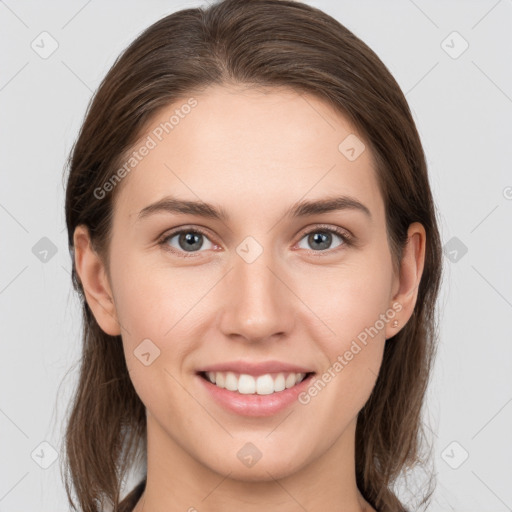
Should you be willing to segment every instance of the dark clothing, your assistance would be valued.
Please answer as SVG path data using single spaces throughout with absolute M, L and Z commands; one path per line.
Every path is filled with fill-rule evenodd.
M 145 488 L 146 482 L 146 478 L 144 478 L 122 501 L 119 506 L 119 512 L 132 512 L 140 498 Z

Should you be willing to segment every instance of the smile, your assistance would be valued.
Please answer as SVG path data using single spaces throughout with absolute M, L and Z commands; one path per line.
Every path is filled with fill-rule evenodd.
M 231 372 L 200 372 L 201 376 L 217 387 L 241 394 L 250 394 L 267 395 L 277 393 L 293 387 L 301 382 L 311 374 L 307 373 L 268 373 L 257 376 L 247 374 Z

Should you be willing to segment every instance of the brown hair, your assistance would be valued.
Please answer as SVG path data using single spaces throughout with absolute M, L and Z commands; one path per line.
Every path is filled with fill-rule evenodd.
M 73 258 L 73 233 L 80 223 L 88 227 L 93 245 L 108 266 L 108 249 L 114 199 L 121 186 L 99 199 L 97 192 L 122 164 L 125 153 L 132 148 L 153 116 L 163 107 L 214 84 L 244 84 L 250 86 L 287 87 L 317 96 L 349 119 L 371 150 L 377 164 L 379 185 L 385 203 L 387 232 L 394 263 L 398 267 L 410 223 L 417 221 L 425 227 L 427 237 L 425 262 L 414 312 L 407 324 L 386 343 L 382 366 L 372 394 L 358 416 L 356 436 L 356 482 L 365 499 L 381 512 L 405 510 L 391 488 L 401 472 L 419 464 L 423 430 L 421 412 L 435 351 L 437 335 L 436 302 L 441 276 L 441 251 L 435 211 L 421 142 L 405 97 L 385 65 L 369 47 L 336 20 L 316 8 L 291 0 L 225 0 L 209 7 L 182 10 L 165 17 L 146 29 L 117 59 L 92 99 L 76 142 L 69 157 L 65 207 L 70 252 Z M 117 510 L 124 477 L 133 466 L 136 454 L 144 456 L 146 429 L 145 409 L 129 378 L 120 336 L 111 337 L 101 330 L 89 308 L 73 260 L 72 281 L 83 305 L 83 352 L 76 391 L 66 429 L 66 491 L 71 505 L 76 509 L 70 494 L 73 486 L 82 511 L 96 511 L 105 499 Z M 431 494 L 426 493 L 423 503 L 428 503 Z

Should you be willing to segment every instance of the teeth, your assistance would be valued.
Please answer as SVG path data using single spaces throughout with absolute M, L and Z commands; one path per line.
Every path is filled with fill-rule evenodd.
M 244 394 L 254 394 L 265 395 L 270 394 L 288 389 L 301 382 L 305 377 L 306 373 L 291 373 L 287 374 L 281 373 L 273 375 L 266 374 L 256 377 L 246 374 L 236 374 L 232 372 L 205 372 L 208 380 L 219 387 Z

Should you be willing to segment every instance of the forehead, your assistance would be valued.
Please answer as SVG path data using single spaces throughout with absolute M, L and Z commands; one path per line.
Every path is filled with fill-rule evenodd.
M 122 214 L 134 219 L 142 208 L 168 194 L 191 200 L 201 200 L 225 205 L 226 210 L 261 208 L 278 211 L 301 199 L 312 199 L 335 195 L 347 195 L 355 197 L 372 209 L 372 215 L 383 215 L 383 204 L 378 186 L 374 162 L 370 149 L 346 118 L 317 97 L 285 89 L 262 89 L 216 86 L 180 100 L 160 110 L 147 125 L 145 132 L 129 153 L 138 153 L 122 183 L 116 203 L 116 215 Z

